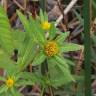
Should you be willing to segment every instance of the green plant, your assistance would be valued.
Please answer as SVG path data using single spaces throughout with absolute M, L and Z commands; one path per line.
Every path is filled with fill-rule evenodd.
M 3 96 L 10 94 L 8 95 L 17 96 L 22 96 L 22 94 L 18 91 L 20 87 L 28 85 L 34 85 L 39 82 L 39 85 L 40 83 L 42 89 L 41 96 L 43 96 L 43 90 L 49 86 L 56 88 L 64 84 L 67 84 L 71 82 L 75 82 L 75 80 L 71 74 L 69 64 L 70 64 L 70 60 L 66 58 L 64 58 L 63 53 L 66 53 L 70 51 L 76 51 L 81 49 L 81 47 L 80 45 L 67 42 L 66 40 L 67 36 L 68 38 L 69 32 L 64 32 L 66 33 L 59 32 L 59 30 L 54 26 L 54 22 L 50 23 L 48 21 L 47 15 L 40 10 L 40 18 L 38 18 L 34 20 L 30 15 L 28 21 L 27 18 L 19 11 L 17 11 L 18 17 L 19 15 L 20 20 L 24 27 L 25 32 L 23 32 L 18 29 L 16 30 L 11 28 L 6 13 L 5 13 L 3 8 L 0 6 L 0 52 L 0 68 L 3 68 L 6 72 L 5 76 L 4 77 L 0 77 L 0 80 L 4 82 L 3 83 L 1 87 L 0 94 L 5 95 Z M 45 63 L 47 65 L 48 69 L 45 68 L 44 70 L 48 72 L 46 73 L 45 74 L 45 75 L 34 73 L 26 72 L 25 70 L 28 65 L 32 64 L 32 66 L 37 66 L 35 67 L 43 66 L 41 65 Z M 13 52 L 16 51 L 18 52 L 16 60 L 13 60 L 15 59 L 11 56 L 15 53 Z

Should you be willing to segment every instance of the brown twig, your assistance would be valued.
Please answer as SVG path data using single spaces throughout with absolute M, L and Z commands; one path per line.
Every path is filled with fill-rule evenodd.
M 26 11 L 27 5 L 27 0 L 24 0 L 24 8 Z
M 49 85 L 49 90 L 50 96 L 54 96 L 53 88 L 50 86 Z
M 84 61 L 81 61 L 83 57 L 83 55 L 84 49 L 82 48 L 79 55 L 79 59 L 76 66 L 75 70 L 75 74 L 78 75 L 79 75 L 82 68 L 82 62 Z
M 66 25 L 61 22 L 60 24 L 63 29 L 64 33 L 65 31 L 66 33 L 67 29 Z
M 26 10 L 26 4 L 25 4 L 22 6 L 15 0 L 12 1 L 22 10 L 27 12 L 25 13 L 32 15 L 31 12 L 27 11 Z
M 75 73 L 76 75 L 80 75 L 80 72 L 82 68 L 82 61 L 84 49 L 83 48 L 80 50 L 79 59 L 75 68 Z M 75 95 L 77 91 L 78 85 L 76 82 L 73 84 L 73 94 Z
M 71 0 L 71 1 L 67 7 L 66 7 L 64 11 L 64 15 L 66 15 L 71 9 L 78 0 Z M 63 18 L 63 15 L 60 15 L 58 19 L 56 21 L 55 26 L 56 26 L 60 23 Z
M 4 9 L 7 13 L 7 0 L 2 0 L 2 4 L 4 8 Z
M 13 1 L 20 9 L 24 11 L 25 10 L 24 7 L 21 6 L 17 1 L 18 0 L 13 0 Z
M 68 29 L 67 24 L 67 19 L 65 19 L 66 17 L 66 15 L 64 15 L 63 8 L 62 9 L 61 4 L 59 0 L 57 0 L 57 3 L 60 11 L 61 11 L 63 18 L 63 22 L 60 23 L 60 24 L 64 30 L 65 31 L 69 30 Z M 63 23 L 64 23 L 64 24 L 63 25 Z
M 15 20 L 17 16 L 15 12 L 10 19 L 9 22 L 10 20 L 10 24 L 11 23 Z

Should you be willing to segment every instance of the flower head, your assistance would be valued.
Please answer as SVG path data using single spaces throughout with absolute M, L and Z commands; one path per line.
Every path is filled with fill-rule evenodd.
M 48 41 L 45 46 L 45 54 L 46 52 L 47 56 L 51 57 L 49 56 L 53 56 L 57 54 L 58 52 L 58 46 L 56 42 L 54 41 Z
M 41 26 L 42 26 L 42 29 L 47 30 L 49 30 L 51 26 L 52 25 L 48 22 L 47 21 L 43 22 Z
M 13 87 L 14 83 L 14 79 L 12 78 L 8 78 L 6 81 L 7 88 L 8 87 L 10 88 Z

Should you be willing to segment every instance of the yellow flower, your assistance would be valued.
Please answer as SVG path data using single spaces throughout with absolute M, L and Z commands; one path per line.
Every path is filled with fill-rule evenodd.
M 49 30 L 51 26 L 52 25 L 48 22 L 46 21 L 42 23 L 42 29 L 47 30 Z
M 6 81 L 7 88 L 8 87 L 10 88 L 13 87 L 14 83 L 14 79 L 12 78 L 8 78 Z
M 48 54 L 46 55 L 50 57 L 56 55 L 58 52 L 59 51 L 57 43 L 54 41 L 48 41 L 45 46 L 45 53 Z

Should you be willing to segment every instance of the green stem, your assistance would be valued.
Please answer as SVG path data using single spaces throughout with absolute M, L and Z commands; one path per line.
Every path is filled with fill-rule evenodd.
M 48 64 L 46 59 L 42 64 L 41 67 L 41 71 L 42 75 L 48 77 L 46 78 L 50 78 L 49 74 L 48 73 Z M 54 96 L 54 94 L 53 90 L 51 86 L 48 86 L 49 91 L 50 95 L 50 96 Z
M 48 71 L 48 69 L 47 60 L 46 60 L 42 63 L 41 68 L 41 72 L 43 76 L 46 76 Z
M 92 96 L 91 91 L 91 64 L 90 57 L 91 59 L 90 48 L 90 44 L 91 46 L 90 39 L 90 0 L 84 0 L 84 30 L 85 34 L 84 32 L 85 38 L 84 37 L 85 41 L 84 39 L 85 43 L 85 49 L 84 53 L 85 61 L 85 96 Z
M 40 0 L 40 6 L 43 11 L 43 13 L 46 9 L 46 0 Z
M 43 86 L 41 93 L 41 95 L 39 96 L 43 96 L 45 87 Z

